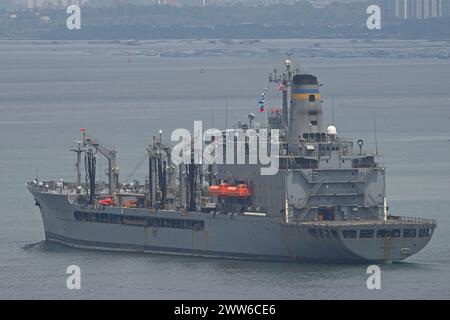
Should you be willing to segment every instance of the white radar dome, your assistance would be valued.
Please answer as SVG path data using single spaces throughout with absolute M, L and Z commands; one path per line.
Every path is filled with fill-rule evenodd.
M 337 136 L 337 130 L 335 126 L 331 125 L 330 127 L 329 125 L 326 131 L 328 135 L 333 136 Z

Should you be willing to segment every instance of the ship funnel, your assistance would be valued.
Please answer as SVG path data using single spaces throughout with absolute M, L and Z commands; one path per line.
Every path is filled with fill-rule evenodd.
M 321 141 L 326 140 L 326 131 L 324 126 L 322 106 L 318 80 L 315 76 L 306 74 L 298 74 L 293 77 L 291 92 L 291 105 L 289 115 L 289 131 L 288 136 L 290 144 L 289 150 L 295 152 L 298 148 L 298 142 L 301 138 L 308 140 Z

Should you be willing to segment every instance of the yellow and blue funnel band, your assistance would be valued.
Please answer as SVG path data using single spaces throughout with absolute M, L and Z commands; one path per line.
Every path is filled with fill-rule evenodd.
M 310 96 L 315 96 L 314 101 L 320 101 L 321 97 L 319 93 L 313 94 L 294 94 L 296 93 L 292 94 L 292 99 L 295 100 L 310 100 Z
M 292 92 L 292 99 L 297 100 L 310 100 L 310 96 L 313 95 L 315 96 L 315 101 L 319 101 L 321 99 L 319 91 L 319 89 L 294 89 Z

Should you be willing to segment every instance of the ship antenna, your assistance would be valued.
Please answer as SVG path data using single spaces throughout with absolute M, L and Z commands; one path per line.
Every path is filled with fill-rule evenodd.
M 212 101 L 211 108 L 211 128 L 214 128 L 214 101 Z
M 378 154 L 378 143 L 377 132 L 377 128 L 376 115 L 374 107 L 373 109 L 373 118 L 374 130 L 375 146 L 375 152 L 377 156 Z
M 334 101 L 334 96 L 332 96 L 332 123 L 334 127 L 335 125 L 335 113 L 334 106 L 335 108 Z
M 292 60 L 293 55 L 293 51 L 292 50 L 286 53 L 288 59 L 291 60 Z
M 274 69 L 273 74 L 271 73 L 269 76 L 269 82 L 274 83 L 278 85 L 279 90 L 282 89 L 283 95 L 282 115 L 283 123 L 285 128 L 288 128 L 289 124 L 289 120 L 288 111 L 289 107 L 288 98 L 288 89 L 291 84 L 292 78 L 293 80 L 293 75 L 291 69 L 293 52 L 287 52 L 286 55 L 287 59 L 284 62 L 284 72 L 283 70 L 279 76 L 277 73 L 277 69 Z M 269 113 L 268 116 L 269 118 Z
M 226 108 L 225 113 L 226 111 L 225 124 L 225 129 L 229 128 L 228 127 L 228 97 L 226 100 Z

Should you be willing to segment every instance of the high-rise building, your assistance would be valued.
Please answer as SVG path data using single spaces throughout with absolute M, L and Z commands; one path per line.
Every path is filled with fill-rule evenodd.
M 442 15 L 444 16 L 448 16 L 446 17 L 450 16 L 450 0 L 441 0 L 443 1 L 442 6 Z
M 83 6 L 89 4 L 89 0 L 26 0 L 27 8 L 30 9 L 38 8 L 53 7 L 66 7 L 70 5 L 76 5 Z
M 390 18 L 405 19 L 425 19 L 439 17 L 449 15 L 450 7 L 450 0 L 382 0 L 378 2 L 383 8 L 383 12 L 386 16 Z

